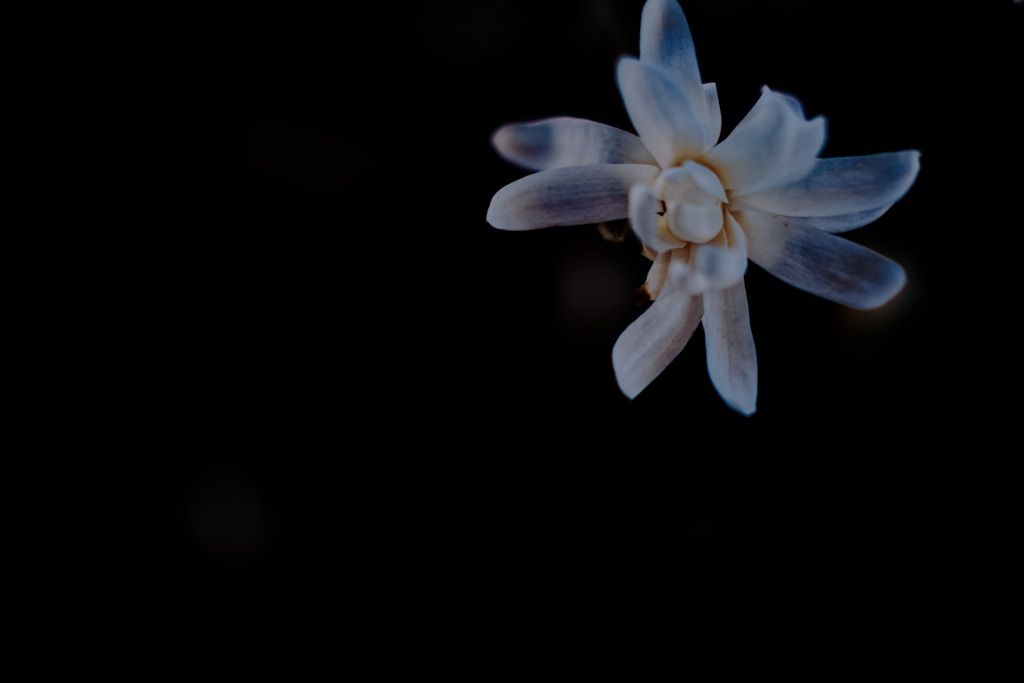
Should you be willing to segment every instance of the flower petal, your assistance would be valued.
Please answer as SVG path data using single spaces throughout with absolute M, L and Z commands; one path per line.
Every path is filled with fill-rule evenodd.
M 644 143 L 664 169 L 676 164 L 682 159 L 696 157 L 703 153 L 706 134 L 703 122 L 705 103 L 702 89 L 697 99 L 684 95 L 669 79 L 665 72 L 628 57 L 620 59 L 617 71 L 618 83 L 627 110 L 633 124 Z
M 695 49 L 687 21 L 679 4 L 674 0 L 649 0 L 643 9 L 641 22 L 640 61 L 664 70 L 678 89 L 693 102 L 701 101 L 703 93 Z M 702 107 L 699 111 L 702 116 L 705 112 Z
M 744 415 L 754 414 L 756 407 L 757 383 L 757 362 L 755 346 L 749 320 L 748 304 L 743 281 L 728 288 L 705 292 L 703 296 L 704 306 L 703 320 L 709 373 L 713 384 L 728 405 Z
M 668 206 L 668 219 L 672 233 L 683 240 L 699 243 L 707 242 L 720 233 L 723 225 L 723 210 L 719 204 L 693 204 L 678 202 L 670 202 Z
M 747 232 L 749 258 L 780 279 L 807 292 L 859 309 L 871 309 L 885 304 L 902 289 L 906 280 L 905 272 L 898 264 L 860 245 L 815 228 L 794 223 L 783 217 L 757 212 L 738 212 L 737 218 Z
M 791 184 L 738 198 L 735 202 L 737 208 L 756 210 L 791 216 L 831 216 L 869 211 L 891 205 L 903 196 L 914 182 L 920 167 L 918 150 L 861 156 L 819 159 L 809 175 Z
M 798 102 L 790 96 L 774 92 L 765 87 L 759 100 L 727 138 L 711 150 L 707 156 L 718 168 L 723 177 L 723 184 L 737 195 L 747 194 L 791 183 L 807 175 L 814 168 L 816 159 L 825 141 L 825 120 L 820 117 L 806 121 Z
M 661 203 L 655 195 L 651 187 L 639 184 L 630 189 L 629 200 L 629 213 L 630 225 L 641 242 L 658 253 L 666 252 L 681 246 L 682 242 L 666 230 L 666 224 L 659 212 Z
M 657 255 L 653 262 L 649 271 L 643 287 L 644 290 L 652 301 L 657 299 L 666 281 L 670 261 L 673 252 L 669 251 L 665 251 Z
M 729 212 L 725 212 L 725 225 L 716 238 L 704 244 L 693 244 L 693 253 L 690 265 L 703 279 L 708 289 L 721 289 L 729 287 L 741 281 L 746 271 L 748 260 L 746 235 Z
M 666 201 L 678 201 L 690 203 L 728 203 L 728 196 L 717 175 L 705 166 L 697 162 L 688 160 L 681 166 L 668 169 L 661 173 L 655 186 L 655 192 Z
M 849 231 L 871 223 L 875 221 L 890 209 L 892 205 L 888 205 L 877 209 L 834 216 L 810 217 L 785 217 L 793 222 L 812 227 L 834 234 Z
M 693 249 L 692 245 L 671 251 L 667 274 L 667 282 L 671 283 L 671 287 L 687 294 L 698 294 L 707 289 L 707 283 L 693 266 L 692 261 Z
M 689 296 L 667 284 L 657 300 L 620 335 L 613 349 L 612 358 L 615 374 L 620 388 L 627 397 L 634 398 L 656 378 L 682 350 L 693 334 L 700 321 L 702 310 L 701 298 Z
M 716 83 L 708 83 L 703 86 L 705 93 L 708 111 L 706 131 L 705 148 L 709 149 L 717 143 L 721 134 L 722 122 L 720 104 Z
M 561 167 L 627 163 L 647 164 L 654 165 L 655 161 L 639 137 L 611 126 L 582 119 L 567 117 L 558 117 L 533 122 L 505 125 L 496 132 L 492 139 L 494 146 L 506 160 L 532 170 L 544 170 Z
M 543 171 L 524 177 L 500 189 L 492 199 L 487 215 L 487 221 L 496 228 L 508 230 L 528 230 L 559 225 L 578 225 L 625 218 L 628 213 L 628 197 L 631 186 L 640 183 L 653 183 L 658 173 L 655 167 L 646 165 L 618 164 L 562 168 Z

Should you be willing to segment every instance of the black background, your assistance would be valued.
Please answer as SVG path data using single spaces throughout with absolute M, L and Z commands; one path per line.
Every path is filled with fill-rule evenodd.
M 810 652 L 845 670 L 873 671 L 892 655 L 900 672 L 936 658 L 973 600 L 958 579 L 967 557 L 982 563 L 991 485 L 976 465 L 1006 450 L 993 444 L 1011 368 L 1001 360 L 1009 282 L 1019 177 L 1016 128 L 1021 8 L 1008 1 L 943 3 L 691 0 L 685 4 L 705 81 L 718 82 L 727 133 L 755 101 L 762 83 L 794 95 L 829 122 L 828 157 L 920 148 L 923 171 L 907 197 L 875 224 L 849 236 L 903 263 L 910 285 L 885 309 L 859 313 L 791 289 L 752 266 L 747 282 L 760 371 L 759 412 L 745 419 L 726 408 L 708 381 L 701 332 L 668 370 L 633 403 L 618 393 L 609 359 L 614 339 L 640 311 L 633 299 L 648 266 L 632 236 L 615 244 L 590 227 L 503 234 L 483 221 L 491 194 L 524 173 L 498 159 L 488 137 L 502 123 L 569 114 L 630 128 L 614 82 L 614 61 L 637 51 L 641 1 L 450 1 L 296 9 L 168 10 L 11 17 L 5 24 L 2 201 L 11 305 L 29 316 L 12 328 L 28 350 L 10 363 L 32 381 L 17 403 L 37 418 L 24 459 L 33 474 L 11 480 L 32 498 L 12 519 L 51 553 L 41 576 L 65 595 L 32 633 L 99 639 L 86 655 L 106 667 L 125 666 L 141 679 L 299 680 L 466 668 L 483 676 L 552 653 L 565 673 L 606 666 L 631 642 L 669 657 L 685 672 L 693 655 L 712 650 L 721 664 L 778 661 L 812 667 Z

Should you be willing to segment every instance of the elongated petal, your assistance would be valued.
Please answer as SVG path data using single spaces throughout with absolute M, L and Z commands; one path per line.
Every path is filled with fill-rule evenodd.
M 798 102 L 792 97 L 772 91 L 765 87 L 759 100 L 727 138 L 707 154 L 723 175 L 723 184 L 737 195 L 747 194 L 791 183 L 807 175 L 814 168 L 816 159 L 825 141 L 825 123 L 821 116 L 810 121 L 805 120 Z
M 660 203 L 650 187 L 645 185 L 636 185 L 630 190 L 629 201 L 629 212 L 630 224 L 635 233 L 642 243 L 659 253 L 671 250 L 682 245 L 682 242 L 667 231 L 665 222 L 658 212 L 660 208 Z
M 749 258 L 780 279 L 807 292 L 859 309 L 870 309 L 883 305 L 902 289 L 906 280 L 904 270 L 893 261 L 857 244 L 815 228 L 794 223 L 782 217 L 756 212 L 737 212 L 737 218 L 747 232 Z
M 679 90 L 692 101 L 696 102 L 703 93 L 695 49 L 687 20 L 676 0 L 649 0 L 643 10 L 641 22 L 640 53 L 641 61 L 664 70 Z
M 808 176 L 792 184 L 737 198 L 734 202 L 738 208 L 750 209 L 791 216 L 832 216 L 870 211 L 891 205 L 903 196 L 914 182 L 920 167 L 919 152 L 911 150 L 900 152 L 861 156 L 820 159 Z
M 693 334 L 701 319 L 702 305 L 700 297 L 692 297 L 672 288 L 667 284 L 657 300 L 620 335 L 613 349 L 612 359 L 616 377 L 621 390 L 630 398 L 634 398 L 656 378 L 682 350 Z
M 578 225 L 625 218 L 628 213 L 628 199 L 630 188 L 637 183 L 653 183 L 657 175 L 657 168 L 646 165 L 619 164 L 563 168 L 544 171 L 527 176 L 504 187 L 493 197 L 487 215 L 488 222 L 496 228 L 508 230 L 528 230 L 560 225 Z
M 664 169 L 684 159 L 698 156 L 704 151 L 705 129 L 703 121 L 705 105 L 703 90 L 699 93 L 698 99 L 686 96 L 674 85 L 664 71 L 647 65 L 631 58 L 622 58 L 619 63 L 617 71 L 619 88 L 631 120 L 644 143 Z
M 834 216 L 810 217 L 784 217 L 794 222 L 819 229 L 833 234 L 846 232 L 866 225 L 875 221 L 890 209 L 892 205 L 888 205 L 877 209 Z
M 745 415 L 750 415 L 755 412 L 757 391 L 757 362 L 754 341 L 749 320 L 748 304 L 743 281 L 729 288 L 705 292 L 703 296 L 704 306 L 703 324 L 705 329 L 706 352 L 710 377 L 716 389 L 729 406 Z
M 718 143 L 721 133 L 722 121 L 720 105 L 716 83 L 708 83 L 703 86 L 705 92 L 708 112 L 707 117 L 705 148 L 709 149 Z
M 603 164 L 657 164 L 638 136 L 607 125 L 577 118 L 559 117 L 533 122 L 507 125 L 496 131 L 492 140 L 495 147 L 504 158 L 511 162 L 531 170 L 544 170 L 554 168 Z

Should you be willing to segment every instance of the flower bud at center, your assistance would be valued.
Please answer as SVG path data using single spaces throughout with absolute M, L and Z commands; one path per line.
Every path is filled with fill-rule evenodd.
M 686 242 L 705 243 L 715 238 L 724 227 L 724 204 L 728 204 L 728 198 L 720 180 L 712 170 L 694 161 L 687 161 L 683 165 L 663 171 L 655 183 L 654 192 L 664 205 L 665 209 L 661 220 L 665 222 L 664 227 L 675 237 Z

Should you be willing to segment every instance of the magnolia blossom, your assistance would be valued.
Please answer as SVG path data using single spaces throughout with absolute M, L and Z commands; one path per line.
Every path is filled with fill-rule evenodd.
M 643 10 L 639 60 L 626 57 L 618 63 L 616 80 L 637 135 L 583 119 L 557 118 L 503 127 L 494 134 L 494 146 L 507 160 L 537 172 L 510 184 L 495 194 L 486 217 L 492 226 L 506 230 L 528 230 L 559 225 L 578 225 L 627 218 L 652 263 L 644 288 L 654 303 L 619 336 L 611 357 L 621 391 L 632 399 L 654 380 L 682 350 L 700 323 L 704 324 L 709 374 L 714 385 L 728 405 L 746 415 L 756 410 L 757 364 L 743 277 L 750 259 L 790 285 L 854 308 L 869 309 L 885 304 L 905 285 L 905 273 L 897 263 L 836 235 L 875 221 L 909 190 L 919 169 L 919 152 L 907 151 L 855 157 L 817 158 L 827 137 L 823 118 L 808 119 L 794 97 L 764 88 L 758 101 L 732 132 L 721 141 L 721 117 L 716 85 L 702 83 L 687 22 L 676 0 L 649 0 Z

